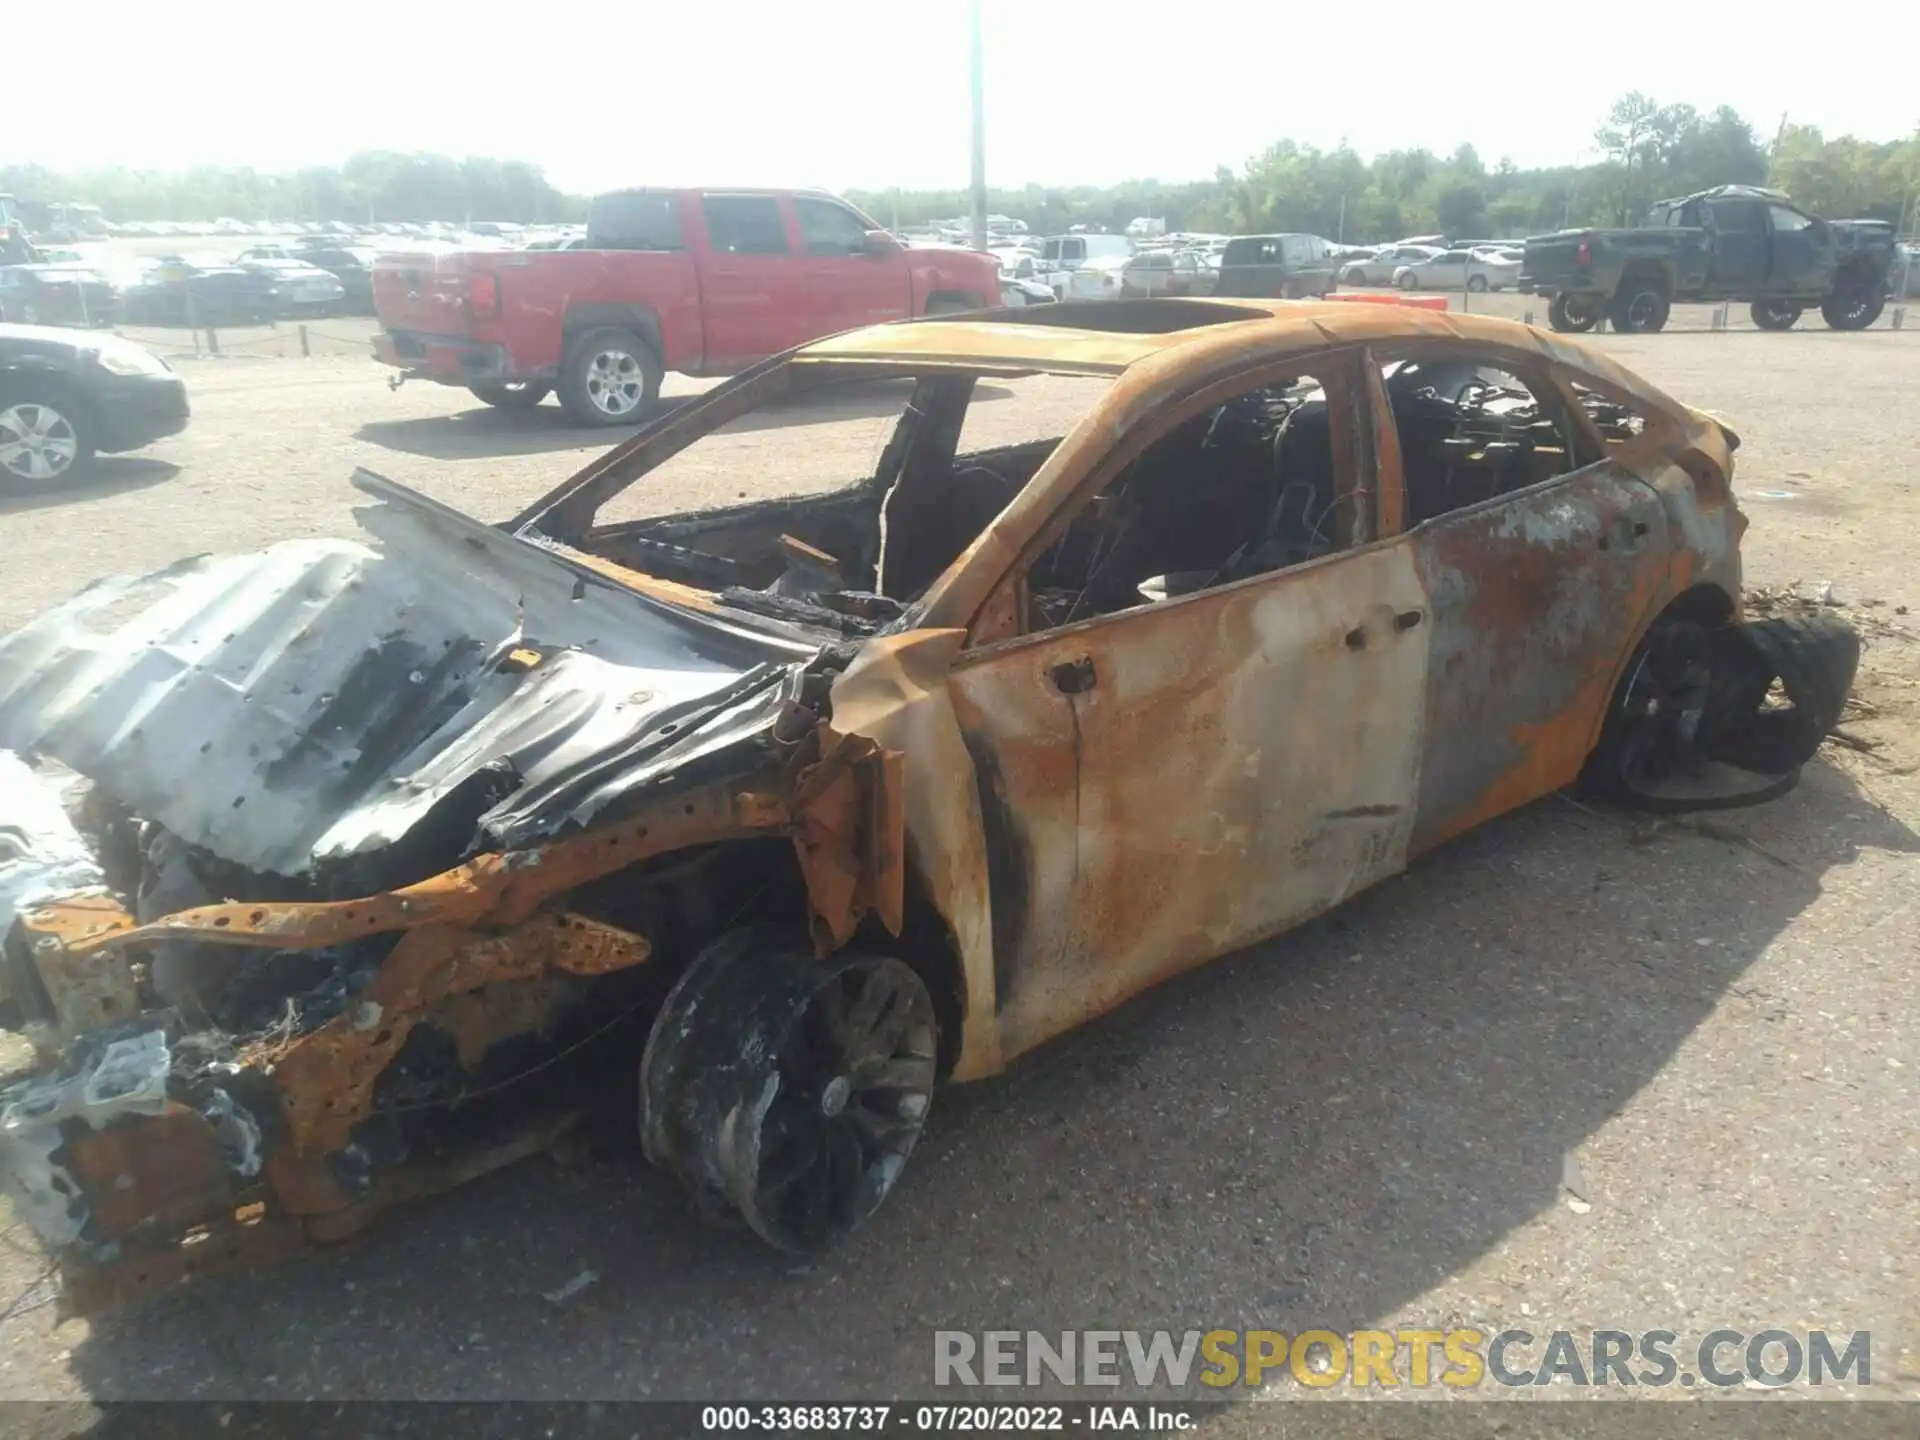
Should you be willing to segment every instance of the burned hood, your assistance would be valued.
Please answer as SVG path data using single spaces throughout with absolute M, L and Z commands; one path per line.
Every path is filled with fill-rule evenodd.
M 197 557 L 140 579 L 104 579 L 0 641 L 0 749 L 50 757 L 90 778 L 106 796 L 220 858 L 249 869 L 294 875 L 398 843 L 455 793 L 486 796 L 467 837 L 510 849 L 587 820 L 638 787 L 667 782 L 680 767 L 754 740 L 773 724 L 791 676 L 814 652 L 797 641 L 738 628 L 627 590 L 554 554 L 362 471 L 355 481 L 379 501 L 358 511 L 363 540 L 292 540 L 253 554 Z

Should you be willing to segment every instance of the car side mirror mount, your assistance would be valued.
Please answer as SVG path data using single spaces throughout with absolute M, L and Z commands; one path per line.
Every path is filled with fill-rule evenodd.
M 902 248 L 898 240 L 886 230 L 866 230 L 861 251 L 870 258 L 878 258 L 898 253 Z

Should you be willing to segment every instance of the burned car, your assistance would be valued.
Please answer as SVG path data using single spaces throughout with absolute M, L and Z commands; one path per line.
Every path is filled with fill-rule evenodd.
M 1844 626 L 1742 621 L 1733 431 L 1572 341 L 1497 319 L 1368 305 L 1157 300 L 1011 310 L 877 326 L 799 347 L 674 410 L 510 520 L 490 526 L 365 471 L 360 539 L 301 540 L 90 586 L 0 646 L 0 907 L 7 1000 L 42 1061 L 0 1094 L 0 1171 L 15 1203 L 62 1258 L 70 1305 L 85 1308 L 357 1230 L 382 1209 L 538 1150 L 592 1106 L 636 1107 L 644 1151 L 706 1207 L 797 1253 L 825 1246 L 873 1214 L 910 1158 L 939 1082 L 977 1079 L 1171 975 L 1318 915 L 1467 829 L 1576 781 L 1643 804 L 1696 804 L 1712 772 L 1755 777 L 1738 799 L 1778 794 L 1837 719 L 1859 651 Z M 663 465 L 749 416 L 847 386 L 893 385 L 908 396 L 870 471 L 829 492 L 686 514 L 617 515 Z M 1073 382 L 1093 396 L 1037 438 L 968 442 L 989 391 Z

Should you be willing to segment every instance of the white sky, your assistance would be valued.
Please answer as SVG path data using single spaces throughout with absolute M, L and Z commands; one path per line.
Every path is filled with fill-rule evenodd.
M 968 74 L 965 0 L 725 0 L 702 7 L 680 0 L 412 5 L 335 0 L 316 8 L 218 0 L 96 0 L 85 7 L 83 79 L 60 63 L 8 64 L 0 90 L 0 160 L 76 168 L 113 163 L 163 170 L 213 163 L 282 171 L 375 147 L 534 160 L 564 189 L 587 191 L 634 183 L 816 184 L 834 188 L 965 186 L 968 175 Z M 1920 126 L 1920 89 L 1911 78 L 1920 17 L 1910 0 L 1850 0 L 1837 27 L 1805 42 L 1783 39 L 1779 21 L 1698 0 L 1645 3 L 1290 3 L 1286 0 L 985 0 L 989 183 L 1106 184 L 1129 178 L 1200 179 L 1286 136 L 1330 148 L 1345 138 L 1363 153 L 1421 144 L 1440 152 L 1470 141 L 1490 164 L 1505 154 L 1524 166 L 1590 160 L 1592 132 L 1617 94 L 1637 87 L 1661 100 L 1737 107 L 1768 141 L 1781 116 L 1873 140 L 1897 139 Z

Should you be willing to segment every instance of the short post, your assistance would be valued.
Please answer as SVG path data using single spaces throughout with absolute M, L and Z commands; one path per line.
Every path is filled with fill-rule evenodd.
M 298 328 L 299 334 L 300 351 L 303 358 L 311 358 L 308 328 L 302 323 Z
M 1903 329 L 1906 306 L 1902 304 L 1894 307 L 1891 318 L 1891 328 L 1895 330 Z
M 1710 325 L 1711 329 L 1722 332 L 1728 328 L 1728 306 L 1723 302 L 1717 305 L 1712 313 Z
M 1535 313 L 1530 307 L 1523 310 L 1523 319 L 1522 323 L 1530 326 L 1535 323 Z
M 1604 310 L 1596 316 L 1592 332 L 1596 334 L 1605 333 L 1608 329 L 1608 318 Z
M 210 354 L 217 357 L 221 354 L 216 331 L 210 324 L 206 330 L 207 346 Z

